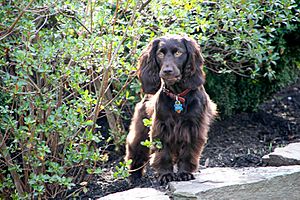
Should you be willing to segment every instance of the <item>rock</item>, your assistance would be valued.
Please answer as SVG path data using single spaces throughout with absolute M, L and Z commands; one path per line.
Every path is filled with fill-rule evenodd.
M 300 200 L 300 166 L 296 165 L 294 166 L 272 167 L 248 168 L 241 168 L 237 169 L 229 168 L 210 168 L 202 170 L 200 174 L 195 174 L 196 179 L 191 181 L 183 182 L 171 182 L 169 185 L 174 200 L 193 200 L 191 199 L 212 200 L 218 199 L 227 200 L 271 200 L 275 199 L 286 200 Z
M 275 148 L 274 152 L 264 156 L 263 158 L 263 162 L 267 163 L 270 166 L 277 166 L 296 165 L 300 165 L 300 143 L 293 143 L 281 148 Z
M 169 197 L 166 195 L 164 193 L 152 188 L 135 188 L 122 192 L 114 193 L 98 199 L 99 200 L 136 200 L 140 199 L 145 200 L 169 200 Z

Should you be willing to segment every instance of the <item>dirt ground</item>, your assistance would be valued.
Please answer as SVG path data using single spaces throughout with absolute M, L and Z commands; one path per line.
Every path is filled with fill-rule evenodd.
M 284 146 L 293 142 L 300 142 L 300 81 L 297 83 L 284 89 L 273 96 L 267 101 L 261 105 L 255 113 L 240 113 L 224 120 L 218 120 L 214 122 L 209 133 L 209 139 L 201 159 L 200 163 L 202 167 L 229 167 L 264 166 L 262 160 L 262 156 L 267 154 L 279 146 Z M 123 191 L 136 187 L 152 187 L 164 190 L 165 188 L 159 186 L 155 179 L 151 170 L 149 168 L 145 178 L 136 183 L 131 184 L 126 180 L 113 180 L 112 175 L 115 165 L 121 160 L 116 160 L 104 172 L 101 176 L 92 178 L 87 185 L 84 193 L 81 189 L 80 197 L 83 199 L 93 199 L 101 197 L 111 193 Z

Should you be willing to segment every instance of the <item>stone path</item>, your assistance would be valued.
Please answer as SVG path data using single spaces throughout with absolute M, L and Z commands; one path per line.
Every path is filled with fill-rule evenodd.
M 195 180 L 184 182 L 171 182 L 168 186 L 169 190 L 168 195 L 152 188 L 136 188 L 123 192 L 115 193 L 99 199 L 100 200 L 165 200 L 169 199 L 178 200 L 258 200 L 300 200 L 300 143 L 294 143 L 282 148 L 276 148 L 274 152 L 268 155 L 263 158 L 264 162 L 269 165 L 281 167 L 277 167 L 239 168 L 209 168 L 201 170 L 201 173 L 195 173 Z M 289 166 L 282 166 L 284 165 L 291 165 Z
M 292 143 L 284 147 L 278 148 L 275 149 L 274 152 L 271 153 L 263 157 L 263 161 L 269 165 L 270 166 L 276 166 L 295 165 L 300 165 L 300 143 Z
M 98 200 L 169 200 L 169 196 L 165 195 L 164 193 L 159 191 L 152 188 L 136 188 L 132 189 L 122 192 L 115 193 L 101 198 Z
M 285 200 L 283 199 L 292 200 L 300 200 L 300 166 L 285 166 L 283 167 L 270 167 L 248 168 L 241 168 L 237 169 L 229 168 L 210 168 L 203 170 L 201 174 L 196 174 L 196 180 L 185 182 L 171 182 L 170 187 L 174 200 L 198 199 L 205 200 L 261 200 Z
M 237 169 L 229 168 L 210 168 L 202 170 L 201 173 L 195 174 L 196 180 L 184 182 L 172 182 L 168 184 L 171 191 L 171 195 L 174 200 L 185 200 L 189 199 L 194 200 L 198 199 L 205 200 L 278 200 L 300 200 L 300 168 L 299 164 L 294 166 L 272 167 L 246 168 L 241 168 Z M 166 200 L 170 198 L 165 194 L 152 188 L 135 188 L 130 190 L 109 195 L 99 199 L 102 200 Z

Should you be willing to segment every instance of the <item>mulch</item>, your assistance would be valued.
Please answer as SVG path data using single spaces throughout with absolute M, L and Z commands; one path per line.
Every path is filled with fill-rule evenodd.
M 280 147 L 295 142 L 300 142 L 300 81 L 288 87 L 275 94 L 267 101 L 259 106 L 256 112 L 250 113 L 243 113 L 237 114 L 229 118 L 222 120 L 216 120 L 213 124 L 209 133 L 209 137 L 208 142 L 201 158 L 200 165 L 206 167 L 250 167 L 266 166 L 262 161 L 263 156 L 273 151 L 275 147 Z M 92 177 L 86 187 L 86 191 L 79 194 L 81 199 L 94 199 L 116 192 L 127 190 L 136 187 L 150 187 L 157 188 L 161 190 L 165 190 L 165 188 L 158 185 L 155 179 L 152 171 L 148 168 L 146 176 L 142 179 L 134 183 L 130 183 L 126 180 L 116 180 L 111 177 L 115 167 L 123 156 L 119 154 L 118 159 L 114 160 L 105 168 L 103 173 L 96 177 Z

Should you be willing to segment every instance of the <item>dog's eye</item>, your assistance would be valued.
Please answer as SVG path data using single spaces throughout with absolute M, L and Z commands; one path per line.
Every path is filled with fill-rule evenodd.
M 160 52 L 156 55 L 160 58 L 163 58 L 164 57 L 164 53 Z
M 178 51 L 176 51 L 174 55 L 176 56 L 174 57 L 180 57 L 182 54 L 182 52 Z

